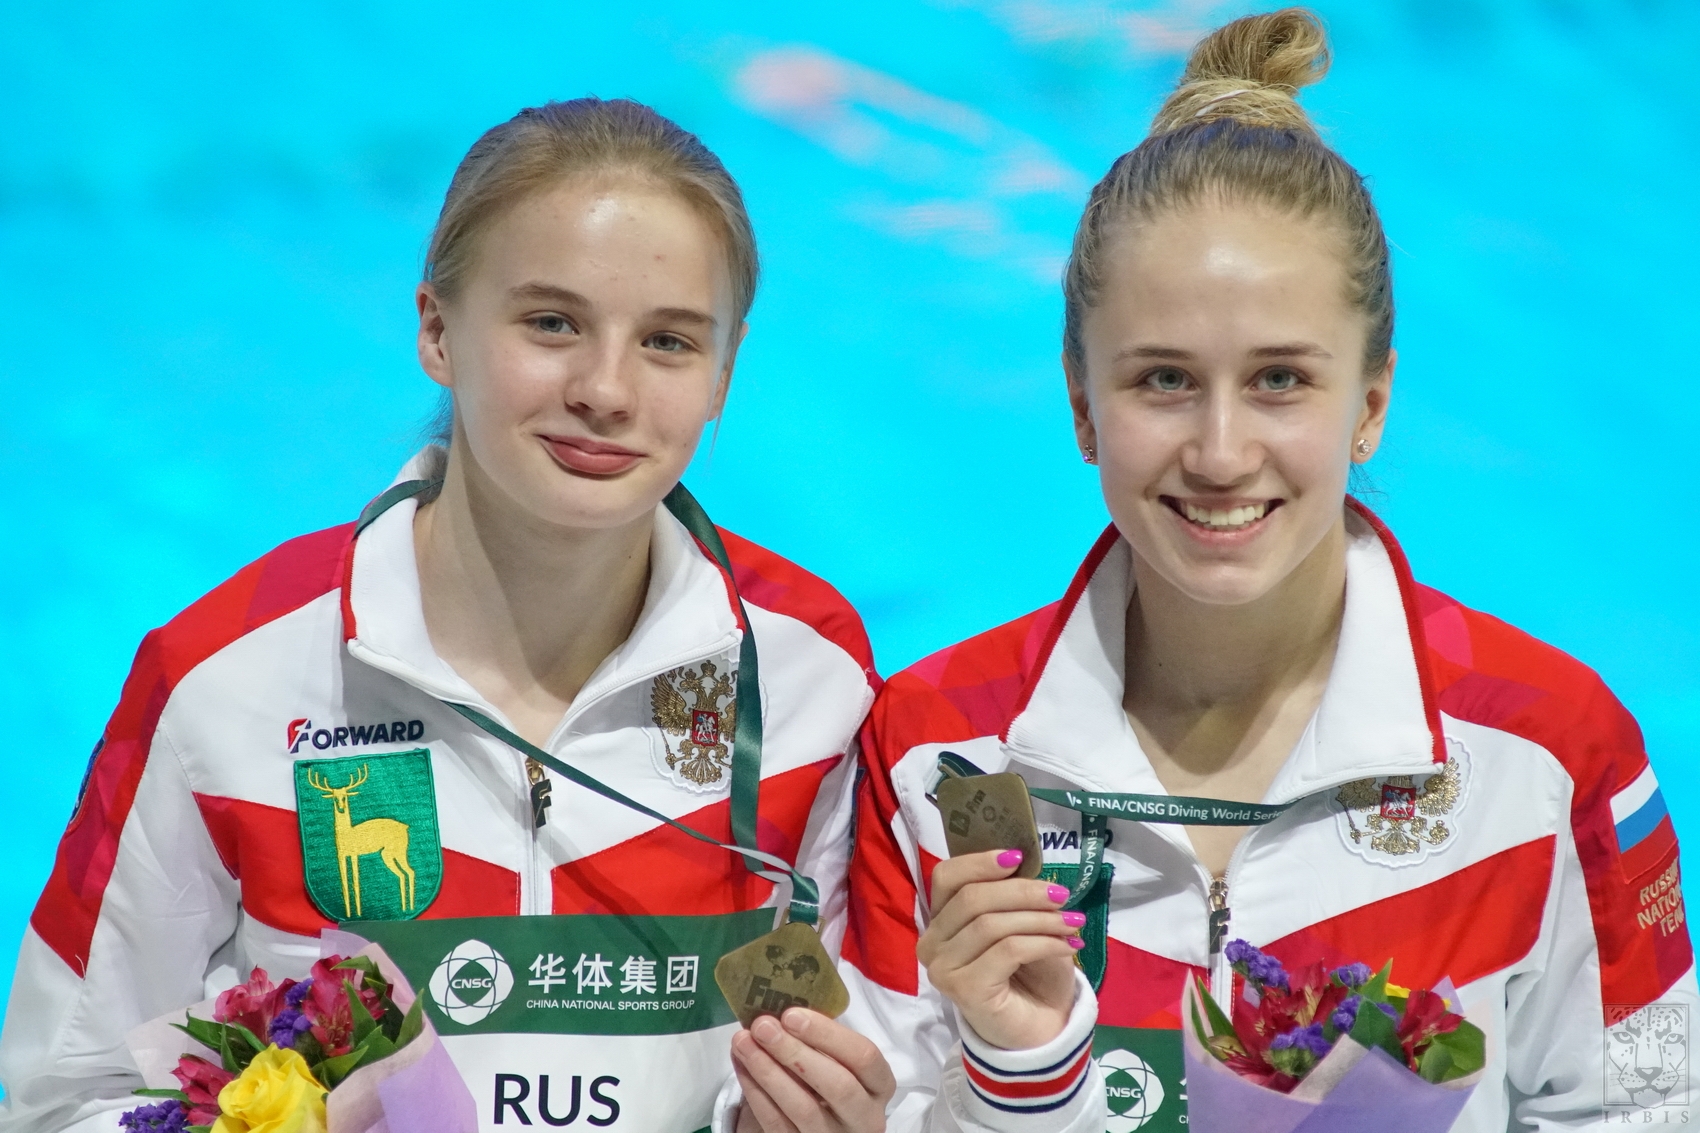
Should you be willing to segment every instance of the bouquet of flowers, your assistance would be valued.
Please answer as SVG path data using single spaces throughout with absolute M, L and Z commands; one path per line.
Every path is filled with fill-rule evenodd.
M 1451 1127 L 1480 1077 L 1486 1060 L 1484 1032 L 1456 1012 L 1457 992 L 1444 982 L 1438 989 L 1407 989 L 1390 983 L 1391 962 L 1378 973 L 1359 963 L 1331 969 L 1317 963 L 1289 974 L 1281 962 L 1239 939 L 1226 947 L 1241 993 L 1234 998 L 1231 1019 L 1195 977 L 1186 991 L 1191 1025 L 1185 1037 L 1190 1125 L 1207 1133 L 1228 1128 L 1251 1128 L 1289 1133 L 1344 1133 L 1396 1123 L 1406 1133 L 1439 1133 Z
M 205 1053 L 180 1053 L 170 1071 L 179 1088 L 146 1088 L 135 1092 L 157 1100 L 121 1115 L 120 1127 L 130 1133 L 401 1133 L 406 1130 L 470 1133 L 477 1128 L 474 1103 L 422 1011 L 422 1004 L 375 945 L 349 958 L 333 955 L 316 962 L 308 979 L 273 982 L 263 969 L 255 968 L 248 981 L 221 994 L 211 1003 L 211 1020 L 196 1017 L 193 1009 L 143 1027 L 130 1041 L 145 1074 L 159 1063 L 165 1026 L 184 1033 Z

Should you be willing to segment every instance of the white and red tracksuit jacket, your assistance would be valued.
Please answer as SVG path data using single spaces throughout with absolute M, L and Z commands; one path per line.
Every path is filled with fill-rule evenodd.
M 461 701 L 500 721 L 503 717 L 433 652 L 423 619 L 412 533 L 415 501 L 404 500 L 354 539 L 352 524 L 293 539 L 247 567 L 143 641 L 24 939 L 0 1046 L 0 1130 L 113 1130 L 140 1082 L 124 1036 L 140 1023 L 213 995 L 261 965 L 275 978 L 306 976 L 329 921 L 306 893 L 291 767 L 298 758 L 429 748 L 442 846 L 442 886 L 423 918 L 569 913 L 715 914 L 774 904 L 781 895 L 733 856 L 557 779 L 548 825 L 534 830 L 525 758 L 440 703 Z M 819 881 L 830 916 L 841 902 L 849 839 L 855 737 L 878 683 L 860 618 L 832 587 L 766 550 L 727 532 L 724 538 L 760 650 L 765 726 L 758 841 Z M 721 568 L 664 508 L 657 509 L 644 611 L 627 641 L 595 672 L 545 746 L 552 754 L 693 828 L 729 841 L 728 777 L 702 788 L 672 771 L 651 695 L 659 675 L 712 659 L 726 673 L 737 667 L 742 630 Z M 398 479 L 415 479 L 441 456 L 428 449 Z M 470 1083 L 483 1112 L 485 1083 Z
M 1678 880 L 1678 847 L 1635 722 L 1594 673 L 1566 655 L 1412 580 L 1399 546 L 1372 515 L 1349 507 L 1348 587 L 1337 656 L 1319 708 L 1264 800 L 1300 802 L 1270 825 L 1250 829 L 1227 869 L 1229 931 L 1289 963 L 1393 962 L 1393 982 L 1420 988 L 1453 979 L 1467 1015 L 1488 1034 L 1488 1070 L 1454 1128 L 1476 1132 L 1686 1121 L 1686 1027 L 1696 1014 L 1696 980 Z M 1131 552 L 1112 527 L 1096 545 L 1062 601 L 936 654 L 888 681 L 862 734 L 866 762 L 843 954 L 855 1001 L 849 1022 L 901 1051 L 893 1130 L 1014 1128 L 1092 1133 L 1182 1129 L 1178 1001 L 1185 977 L 1206 967 L 1209 877 L 1179 826 L 1111 820 L 1106 964 L 1095 1002 L 1085 993 L 1066 1031 L 1015 1074 L 995 1069 L 907 952 L 927 921 L 924 887 L 946 847 L 938 811 L 924 798 L 941 750 L 951 750 L 987 771 L 1017 770 L 1034 786 L 1164 794 L 1124 714 L 1124 616 L 1131 597 Z M 1047 862 L 1077 862 L 1077 814 L 1035 801 Z

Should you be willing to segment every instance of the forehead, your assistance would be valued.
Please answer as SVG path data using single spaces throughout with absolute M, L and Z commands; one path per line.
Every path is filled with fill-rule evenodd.
M 1312 334 L 1347 333 L 1361 322 L 1349 301 L 1347 279 L 1336 233 L 1322 223 L 1259 205 L 1215 202 L 1174 210 L 1118 229 L 1104 248 L 1099 302 L 1093 312 L 1122 327 L 1219 332 L 1233 325 L 1250 332 L 1284 335 L 1301 328 Z
M 651 292 L 673 304 L 716 305 L 729 301 L 728 265 L 719 235 L 695 207 L 667 188 L 630 179 L 574 178 L 528 195 L 492 221 L 481 237 L 471 280 L 505 288 L 519 282 L 544 282 L 577 291 L 595 301 L 599 290 L 630 296 Z

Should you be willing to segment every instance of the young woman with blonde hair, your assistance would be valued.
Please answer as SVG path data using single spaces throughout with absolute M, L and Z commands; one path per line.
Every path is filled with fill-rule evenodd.
M 705 428 L 723 409 L 758 278 L 754 238 L 737 185 L 696 137 L 638 103 L 587 98 L 528 109 L 482 136 L 454 174 L 417 291 L 419 362 L 454 403 L 448 445 L 421 450 L 354 523 L 287 541 L 144 639 L 25 937 L 0 1048 L 6 1131 L 114 1130 L 141 1082 L 125 1043 L 131 1028 L 225 990 L 261 966 L 273 979 L 304 978 L 321 952 L 320 932 L 338 924 L 383 943 L 421 993 L 477 1104 L 481 1128 L 573 1124 L 678 1133 L 707 1128 L 878 1128 L 890 1077 L 873 1045 L 823 1016 L 795 1010 L 740 1032 L 710 976 L 721 953 L 772 929 L 778 907 L 833 919 L 841 902 L 855 738 L 877 683 L 860 618 L 830 586 L 769 551 L 713 526 L 679 482 Z M 735 1047 L 750 1090 L 741 1108 L 729 1057 Z
M 1347 492 L 1349 473 L 1380 447 L 1394 385 L 1393 298 L 1386 238 L 1362 177 L 1322 140 L 1294 96 L 1327 69 L 1325 34 L 1309 12 L 1292 9 L 1235 21 L 1202 41 L 1142 145 L 1118 159 L 1090 196 L 1067 270 L 1063 361 L 1076 436 L 1113 519 L 1059 602 L 952 647 L 889 680 L 863 734 L 867 761 L 844 953 L 856 1001 L 847 1022 L 888 1042 L 897 1084 L 893 1128 L 1176 1131 L 1185 1126 L 1178 999 L 1193 974 L 1231 996 L 1224 942 L 1241 937 L 1290 965 L 1392 962 L 1394 982 L 1419 988 L 1454 981 L 1466 1015 L 1488 1034 L 1487 1069 L 1456 1129 L 1594 1128 L 1613 1105 L 1656 1109 L 1677 1080 L 1606 1060 L 1696 1010 L 1696 981 L 1677 879 L 1677 845 L 1635 723 L 1594 673 L 1562 653 L 1415 581 L 1391 532 Z M 1113 796 L 1254 803 L 1258 825 L 1166 825 L 1036 803 L 1046 876 L 1015 879 L 1019 849 L 948 859 L 940 815 L 927 800 L 943 760 L 950 773 L 1018 771 L 1030 786 Z M 1083 863 L 1094 826 L 1110 847 Z

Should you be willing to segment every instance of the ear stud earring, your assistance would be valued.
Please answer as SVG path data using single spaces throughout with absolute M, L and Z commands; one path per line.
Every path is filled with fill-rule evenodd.
M 1093 447 L 1089 445 L 1084 447 L 1082 455 L 1085 463 L 1090 464 L 1095 464 L 1095 451 Z
M 1355 447 L 1357 454 L 1361 457 L 1368 457 L 1371 452 L 1371 447 L 1369 442 L 1365 439 L 1360 438 L 1356 443 Z

